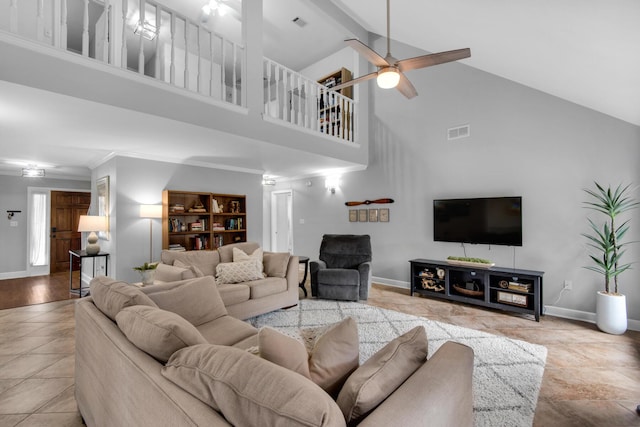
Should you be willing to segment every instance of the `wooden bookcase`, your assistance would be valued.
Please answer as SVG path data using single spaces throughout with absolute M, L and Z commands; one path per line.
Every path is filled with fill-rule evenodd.
M 335 97 L 329 94 L 321 94 L 319 101 L 318 112 L 321 132 L 331 135 L 344 135 L 346 131 L 350 131 L 352 122 L 351 118 L 354 111 L 349 111 L 349 105 L 345 105 L 342 109 Z M 352 80 L 352 74 L 347 68 L 343 68 L 325 76 L 318 80 L 318 83 L 329 88 L 351 80 Z M 352 99 L 353 95 L 353 87 L 349 86 L 339 90 L 337 92 L 344 96 Z
M 213 250 L 225 244 L 246 241 L 246 195 L 223 194 L 200 192 L 165 190 L 163 194 L 162 249 L 187 250 Z

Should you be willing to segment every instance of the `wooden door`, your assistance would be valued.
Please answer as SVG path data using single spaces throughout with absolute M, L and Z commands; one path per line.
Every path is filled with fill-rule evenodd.
M 84 192 L 72 192 L 52 191 L 51 196 L 50 271 L 52 273 L 69 270 L 69 250 L 79 250 L 81 247 L 81 233 L 77 231 L 79 219 L 80 215 L 86 215 L 90 206 L 91 194 Z M 74 263 L 73 270 L 79 269 L 79 258 L 74 258 Z

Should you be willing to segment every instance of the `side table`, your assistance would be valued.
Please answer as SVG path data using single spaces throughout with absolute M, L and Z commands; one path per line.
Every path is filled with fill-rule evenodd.
M 305 256 L 298 256 L 300 264 L 304 264 L 304 273 L 302 281 L 299 284 L 299 286 L 303 291 L 306 299 L 307 295 L 307 291 L 305 287 L 305 285 L 307 277 L 309 265 L 309 258 Z
M 89 294 L 89 290 L 82 287 L 82 278 L 83 258 L 92 258 L 93 264 L 93 276 L 95 277 L 96 272 L 95 259 L 101 257 L 105 259 L 105 276 L 108 276 L 108 265 L 109 253 L 101 252 L 97 254 L 87 254 L 85 250 L 69 250 L 70 259 L 69 278 L 70 293 L 76 294 L 81 297 Z M 80 259 L 79 268 L 79 278 L 80 282 L 78 288 L 73 288 L 73 278 L 72 274 L 73 270 L 73 257 L 76 257 Z M 87 292 L 83 295 L 83 289 Z

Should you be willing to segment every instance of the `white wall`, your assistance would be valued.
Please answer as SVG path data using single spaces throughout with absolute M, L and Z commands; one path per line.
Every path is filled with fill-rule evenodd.
M 605 184 L 640 183 L 640 128 L 594 111 L 458 63 L 454 63 L 406 73 L 419 92 L 418 98 L 407 100 L 394 90 L 372 89 L 370 112 L 370 160 L 368 170 L 343 175 L 341 188 L 332 196 L 324 187 L 323 178 L 313 179 L 311 188 L 302 180 L 278 185 L 275 189 L 294 188 L 294 244 L 298 254 L 316 258 L 323 233 L 368 233 L 372 238 L 374 259 L 373 274 L 387 283 L 409 286 L 409 259 L 421 257 L 444 260 L 448 255 L 463 255 L 460 244 L 433 242 L 432 200 L 438 198 L 497 196 L 523 196 L 523 246 L 517 248 L 482 245 L 467 246 L 467 255 L 491 259 L 498 265 L 544 271 L 544 305 L 551 305 L 558 297 L 564 280 L 573 280 L 573 290 L 565 292 L 557 306 L 591 313 L 595 311 L 595 291 L 603 288 L 601 277 L 583 268 L 589 261 L 582 233 L 588 231 L 587 212 L 581 205 L 585 198 L 583 188 L 592 186 L 594 180 Z M 349 223 L 346 201 L 372 199 L 391 196 L 396 202 L 390 206 L 391 223 Z M 637 267 L 621 276 L 621 291 L 626 294 L 630 319 L 640 319 L 640 271 Z M 471 125 L 471 137 L 454 141 L 446 141 L 446 128 L 467 123 Z M 635 211 L 628 240 L 640 240 L 640 211 Z M 394 54 L 400 58 L 420 55 L 421 51 L 394 44 Z M 640 245 L 634 245 L 625 254 L 626 262 L 640 259 Z M 634 196 L 640 200 L 640 191 L 636 188 Z

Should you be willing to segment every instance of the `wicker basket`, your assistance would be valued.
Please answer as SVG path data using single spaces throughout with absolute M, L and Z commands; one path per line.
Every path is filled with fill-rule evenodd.
M 481 290 L 470 290 L 460 286 L 454 283 L 453 287 L 456 291 L 464 295 L 477 297 L 479 296 L 483 296 L 485 291 Z

